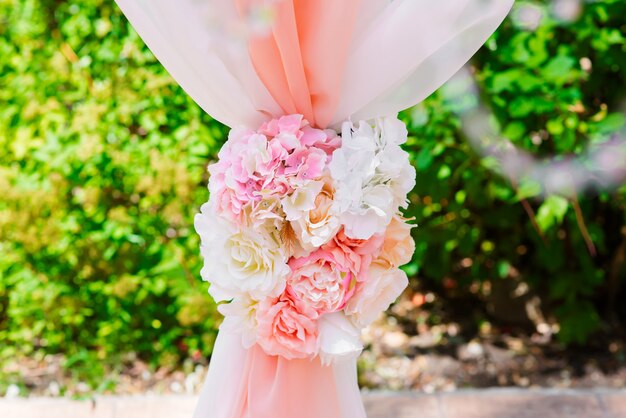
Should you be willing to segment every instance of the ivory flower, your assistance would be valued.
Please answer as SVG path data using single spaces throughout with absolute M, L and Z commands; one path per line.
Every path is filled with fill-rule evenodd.
M 250 348 L 256 343 L 257 337 L 256 331 L 258 324 L 256 317 L 256 313 L 259 302 L 255 301 L 246 294 L 241 294 L 231 301 L 230 303 L 218 305 L 218 311 L 226 317 L 220 328 L 221 329 L 242 334 L 242 343 L 245 348 Z
M 313 207 L 291 222 L 294 231 L 299 240 L 300 244 L 304 250 L 311 251 L 322 246 L 331 240 L 340 228 L 339 219 L 334 211 L 333 199 L 334 195 L 334 189 L 331 178 L 323 178 L 322 186 L 314 199 Z
M 316 205 L 315 201 L 323 186 L 323 182 L 319 181 L 311 181 L 306 184 L 294 190 L 292 194 L 282 199 L 282 208 L 286 216 L 286 220 L 293 221 L 300 219 L 308 212 L 314 209 Z
M 360 329 L 351 322 L 342 311 L 329 314 L 323 315 L 319 320 L 319 339 L 320 343 L 319 354 L 322 364 L 328 365 L 352 359 L 356 359 L 362 350 L 363 346 L 360 340 Z
M 227 223 L 219 220 L 209 204 L 204 204 L 201 209 L 201 213 L 196 215 L 195 222 L 196 230 L 201 238 L 201 253 L 204 259 L 204 266 L 201 271 L 202 278 L 212 284 L 209 291 L 217 302 L 231 299 L 242 293 L 247 293 L 256 300 L 278 296 L 284 289 L 286 282 L 286 278 L 290 271 L 286 261 L 286 256 L 276 231 L 256 230 L 248 227 L 238 231 Z
M 408 284 L 408 279 L 405 273 L 401 270 L 397 268 L 389 268 L 383 263 L 376 262 L 371 265 L 368 280 L 358 283 L 355 293 L 346 305 L 345 312 L 353 323 L 357 326 L 362 328 L 367 326 L 372 322 L 397 299 Z

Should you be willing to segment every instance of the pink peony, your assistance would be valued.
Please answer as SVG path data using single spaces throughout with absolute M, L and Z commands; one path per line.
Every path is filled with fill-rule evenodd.
M 318 339 L 317 312 L 309 307 L 303 302 L 292 297 L 284 292 L 280 297 L 267 299 L 259 303 L 256 310 L 257 330 L 257 341 L 261 348 L 269 355 L 278 355 L 288 359 L 314 357 L 317 353 L 319 344 Z
M 352 295 L 356 277 L 353 264 L 349 259 L 339 252 L 321 248 L 304 257 L 294 258 L 288 262 L 291 272 L 287 282 L 287 292 L 310 307 L 314 309 L 320 314 L 334 312 L 342 309 L 348 299 Z
M 358 282 L 366 280 L 368 273 L 370 264 L 379 256 L 383 245 L 384 239 L 383 235 L 373 235 L 371 238 L 362 240 L 348 237 L 342 228 L 323 248 L 333 253 L 337 259 L 344 259 L 343 264 L 349 264 L 356 277 Z

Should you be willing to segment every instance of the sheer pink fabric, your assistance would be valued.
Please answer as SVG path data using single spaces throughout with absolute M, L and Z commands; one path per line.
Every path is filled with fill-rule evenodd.
M 317 127 L 336 126 L 349 118 L 355 121 L 394 114 L 421 101 L 438 88 L 470 58 L 504 19 L 515 0 L 142 0 L 116 0 L 138 33 L 165 67 L 190 96 L 211 116 L 229 126 L 245 125 L 254 129 L 269 118 L 300 112 Z M 218 336 L 206 382 L 195 414 L 195 418 L 365 418 L 357 383 L 356 359 L 350 355 L 330 366 L 323 366 L 319 360 L 288 360 L 265 355 L 259 348 L 243 349 L 241 335 L 223 330 Z M 258 31 L 253 21 L 255 7 L 270 7 L 272 19 L 267 30 Z M 354 350 L 354 344 L 343 344 L 339 325 L 335 340 L 326 343 L 341 355 Z
M 367 26 L 366 30 L 356 33 L 346 66 L 346 76 L 337 110 L 331 124 L 336 125 L 349 118 L 356 120 L 367 120 L 374 117 L 393 115 L 422 101 L 442 85 L 462 67 L 489 37 L 502 21 L 512 6 L 514 0 L 397 0 L 389 2 Z
M 348 51 L 361 0 L 295 0 L 275 2 L 273 8 L 275 16 L 271 24 L 271 31 L 265 35 L 255 36 L 250 39 L 250 53 L 255 69 L 273 97 L 286 114 L 303 114 L 312 125 L 325 128 L 333 117 L 339 98 Z M 268 0 L 235 0 L 242 15 L 248 14 L 251 7 L 266 4 Z
M 281 110 L 256 75 L 248 54 L 241 51 L 235 25 L 238 19 L 232 0 L 207 0 L 203 1 L 187 0 L 118 0 L 117 3 L 154 54 L 187 93 L 211 116 L 229 126 L 240 125 L 257 126 L 271 115 L 279 114 Z
M 288 113 L 301 112 L 317 126 L 336 126 L 346 119 L 356 120 L 391 115 L 420 102 L 444 83 L 470 58 L 504 19 L 515 0 L 176 0 L 116 0 L 142 38 L 165 67 L 198 104 L 213 117 L 229 126 L 243 125 L 255 127 L 265 120 Z M 275 7 L 268 34 L 262 35 L 246 29 L 252 7 L 260 5 Z
M 358 389 L 355 361 L 344 361 L 332 367 L 322 365 L 319 358 L 312 360 L 286 360 L 280 357 L 266 355 L 257 345 L 248 350 L 242 348 L 240 334 L 225 331 L 220 331 L 215 347 L 207 378 L 194 417 L 196 418 L 364 418 L 365 414 Z

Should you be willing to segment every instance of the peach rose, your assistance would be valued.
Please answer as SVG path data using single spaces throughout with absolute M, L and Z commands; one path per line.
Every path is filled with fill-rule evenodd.
M 415 226 L 410 224 L 398 217 L 394 217 L 388 226 L 385 235 L 382 250 L 379 256 L 379 260 L 389 263 L 390 266 L 397 267 L 409 263 L 415 250 L 415 243 L 411 235 L 411 229 Z

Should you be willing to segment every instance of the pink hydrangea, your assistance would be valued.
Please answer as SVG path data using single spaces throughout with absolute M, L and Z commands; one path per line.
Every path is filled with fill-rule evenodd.
M 288 359 L 313 357 L 317 352 L 319 343 L 318 338 L 317 312 L 302 301 L 298 300 L 287 293 L 283 293 L 279 298 L 269 298 L 259 303 L 256 311 L 257 329 L 257 342 L 267 355 L 278 355 Z
M 321 130 L 310 127 L 301 115 L 289 115 L 265 123 L 256 131 L 250 129 L 236 128 L 231 130 L 228 140 L 218 155 L 219 161 L 209 167 L 210 177 L 209 188 L 218 213 L 240 224 L 244 207 L 257 204 L 267 198 L 281 198 L 293 192 L 293 190 L 309 181 L 321 177 L 333 151 L 340 146 L 340 138 L 331 130 Z

